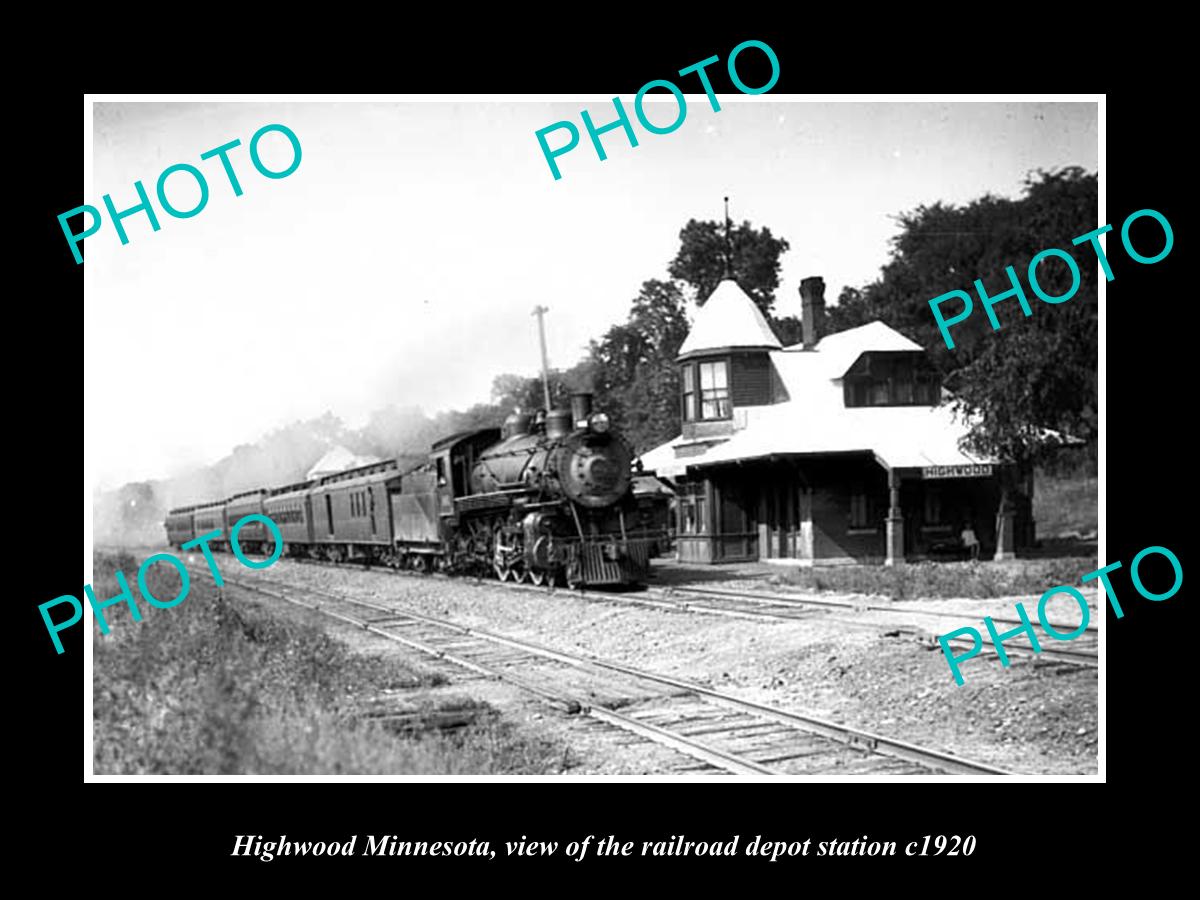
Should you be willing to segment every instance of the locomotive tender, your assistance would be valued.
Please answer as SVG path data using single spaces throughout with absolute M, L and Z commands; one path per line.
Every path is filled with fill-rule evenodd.
M 404 471 L 394 459 L 287 486 L 244 492 L 226 501 L 170 510 L 165 523 L 169 543 L 176 546 L 215 528 L 223 531 L 249 513 L 265 514 L 279 526 L 287 556 L 338 561 L 354 560 L 422 571 L 492 572 L 502 580 L 563 583 L 571 587 L 645 582 L 651 559 L 669 540 L 661 498 L 639 497 L 633 487 L 633 453 L 602 413 L 593 413 L 590 393 L 576 393 L 570 409 L 509 416 L 502 429 L 485 428 L 450 436 L 434 444 L 426 462 Z M 250 523 L 238 534 L 242 552 L 273 553 L 273 539 L 261 523 Z

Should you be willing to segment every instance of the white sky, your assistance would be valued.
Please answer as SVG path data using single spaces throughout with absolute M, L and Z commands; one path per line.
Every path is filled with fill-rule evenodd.
M 563 368 L 577 361 L 588 341 L 624 319 L 642 281 L 665 276 L 687 219 L 720 219 L 726 193 L 735 223 L 747 219 L 789 240 L 776 312 L 799 315 L 799 279 L 823 275 L 829 300 L 878 276 L 899 212 L 940 200 L 961 203 L 986 193 L 1015 197 L 1030 169 L 1098 165 L 1095 103 L 818 104 L 721 95 L 717 113 L 703 95 L 690 96 L 684 125 L 670 135 L 649 135 L 632 116 L 632 97 L 622 97 L 640 141 L 633 149 L 619 129 L 602 136 L 609 159 L 598 161 L 578 115 L 586 107 L 598 126 L 614 119 L 611 102 L 329 103 L 96 103 L 94 110 L 94 207 L 110 192 L 119 211 L 137 203 L 133 181 L 142 180 L 162 226 L 154 233 L 142 212 L 123 220 L 131 242 L 122 247 L 110 220 L 85 243 L 86 426 L 91 467 L 102 488 L 171 474 L 189 464 L 210 463 L 279 425 L 331 411 L 355 427 L 374 409 L 392 403 L 419 405 L 429 412 L 487 401 L 495 374 L 538 370 L 535 304 L 545 304 L 550 365 Z M 197 166 L 209 180 L 209 205 L 192 219 L 174 219 L 164 213 L 153 193 L 160 171 L 179 161 Z M 269 122 L 287 124 L 299 137 L 304 156 L 296 173 L 276 181 L 260 176 L 248 157 L 250 135 Z M 563 179 L 554 181 L 533 132 L 565 118 L 581 129 L 581 145 L 558 159 Z M 200 161 L 199 154 L 235 138 L 243 142 L 230 155 L 245 194 L 235 198 L 218 160 Z M 282 170 L 292 158 L 286 138 L 272 133 L 260 145 L 266 166 Z M 185 173 L 168 180 L 168 197 L 180 210 L 194 206 L 199 192 Z M 652 122 L 670 122 L 674 100 L 659 108 L 646 104 Z

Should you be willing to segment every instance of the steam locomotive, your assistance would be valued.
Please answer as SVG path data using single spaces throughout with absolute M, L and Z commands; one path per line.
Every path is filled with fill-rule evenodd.
M 502 580 L 565 584 L 571 587 L 645 582 L 652 556 L 667 547 L 667 498 L 651 487 L 642 488 L 633 470 L 633 453 L 602 412 L 593 412 L 591 393 L 573 394 L 570 410 L 540 411 L 537 416 L 514 412 L 500 429 L 486 428 L 453 435 L 434 444 L 425 462 L 402 471 L 398 460 L 384 461 L 299 484 L 245 492 L 223 501 L 170 510 L 165 523 L 169 543 L 178 546 L 213 529 L 223 533 L 209 545 L 219 550 L 228 546 L 228 531 L 242 516 L 258 512 L 279 525 L 286 555 L 339 562 L 354 560 L 422 571 L 493 573 Z M 251 521 L 240 530 L 237 541 L 243 552 L 273 553 L 273 537 L 263 523 Z

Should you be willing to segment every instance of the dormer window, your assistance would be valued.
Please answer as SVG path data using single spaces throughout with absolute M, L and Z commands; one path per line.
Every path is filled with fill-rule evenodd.
M 846 407 L 884 406 L 936 405 L 939 398 L 939 378 L 922 354 L 906 352 L 869 351 L 862 354 L 844 375 L 845 403 Z

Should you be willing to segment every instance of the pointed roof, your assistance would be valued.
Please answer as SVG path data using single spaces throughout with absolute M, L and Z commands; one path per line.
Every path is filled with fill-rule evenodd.
M 697 313 L 692 327 L 679 352 L 680 359 L 708 352 L 729 349 L 748 349 L 779 350 L 781 345 L 759 308 L 732 278 L 724 278 Z

